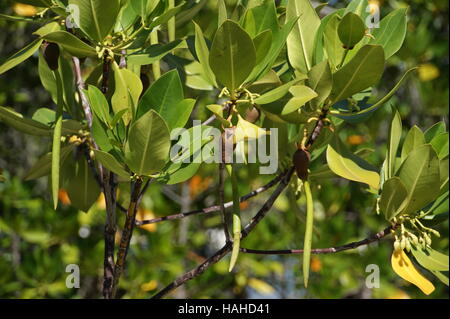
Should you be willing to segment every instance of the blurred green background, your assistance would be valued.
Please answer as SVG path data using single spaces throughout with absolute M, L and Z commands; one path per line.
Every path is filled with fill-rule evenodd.
M 105 215 L 102 198 L 86 215 L 65 204 L 57 211 L 52 210 L 46 179 L 24 182 L 22 177 L 40 155 L 47 151 L 48 141 L 21 134 L 0 123 L 0 168 L 4 177 L 0 184 L 0 298 L 100 298 L 103 270 L 103 228 Z M 392 240 L 384 240 L 366 247 L 332 255 L 315 255 L 312 260 L 309 288 L 304 290 L 301 269 L 301 256 L 256 256 L 241 254 L 233 273 L 228 273 L 229 256 L 175 292 L 169 297 L 188 298 L 448 298 L 448 288 L 427 274 L 436 286 L 436 291 L 427 297 L 415 287 L 395 275 L 390 265 Z M 409 5 L 409 24 L 406 42 L 399 53 L 388 61 L 385 74 L 378 88 L 380 92 L 385 92 L 395 83 L 404 71 L 414 66 L 420 66 L 419 72 L 409 78 L 389 104 L 399 107 L 405 130 L 416 124 L 423 130 L 442 119 L 448 124 L 448 0 L 380 1 L 381 16 L 395 8 Z M 220 247 L 221 219 L 218 213 L 174 221 L 169 221 L 135 230 L 127 261 L 126 273 L 121 282 L 119 295 L 124 298 L 147 298 L 186 271 L 191 269 Z M 364 238 L 386 227 L 385 219 L 374 212 L 375 197 L 364 191 L 359 184 L 333 178 L 324 181 L 320 189 L 314 189 L 316 204 L 316 230 L 312 245 L 318 248 L 336 246 Z M 214 167 L 205 165 L 193 179 L 174 187 L 152 186 L 144 199 L 140 217 L 161 216 L 216 204 L 217 174 Z M 296 203 L 291 192 L 285 192 L 277 201 L 269 215 L 243 243 L 247 248 L 268 249 L 302 248 L 303 240 L 305 207 L 302 198 Z M 29 116 L 39 107 L 53 107 L 50 97 L 39 81 L 36 55 L 0 77 L 0 106 L 10 106 Z M 384 158 L 387 134 L 391 115 L 389 107 L 383 107 L 362 125 L 347 125 L 347 140 L 355 149 L 370 148 L 376 150 L 369 160 L 380 167 Z M 31 41 L 31 32 L 37 29 L 38 24 L 0 20 L 0 63 Z M 241 192 L 246 192 L 267 182 L 271 177 L 258 177 L 256 166 L 240 170 Z M 200 99 L 195 115 L 204 120 L 208 115 L 203 106 L 215 99 L 210 92 L 187 89 L 185 94 Z M 380 267 L 381 288 L 369 289 L 365 287 L 366 267 L 373 263 Z M 66 289 L 67 264 L 80 265 L 81 285 L 79 289 Z M 14 15 L 28 15 L 35 9 L 18 5 L 11 1 L 0 1 L 0 13 Z M 195 19 L 205 30 L 216 13 L 215 1 L 210 0 Z M 269 194 L 263 194 L 245 203 L 244 222 L 249 221 Z M 442 238 L 433 242 L 434 249 L 448 252 L 448 220 L 439 230 Z M 192 33 L 192 24 L 177 30 L 179 37 Z M 347 1 L 328 1 L 331 8 L 344 7 Z M 236 4 L 234 0 L 226 3 L 231 8 Z M 67 203 L 67 199 L 62 192 L 60 200 Z M 230 199 L 231 190 L 226 188 Z

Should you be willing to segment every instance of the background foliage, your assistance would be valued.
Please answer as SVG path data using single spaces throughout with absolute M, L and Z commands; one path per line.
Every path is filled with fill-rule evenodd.
M 66 205 L 54 212 L 45 179 L 24 182 L 22 177 L 46 148 L 46 141 L 21 134 L 0 123 L 0 167 L 3 179 L 0 183 L 0 298 L 75 298 L 98 297 L 102 279 L 104 206 L 102 197 L 87 214 Z M 254 256 L 241 254 L 233 274 L 228 273 L 229 257 L 220 262 L 205 273 L 176 291 L 173 297 L 209 298 L 448 298 L 448 287 L 436 284 L 436 292 L 426 297 L 416 288 L 395 275 L 388 261 L 393 246 L 389 239 L 376 244 L 339 254 L 313 256 L 308 291 L 303 288 L 300 256 Z M 398 107 L 402 117 L 404 133 L 415 124 L 424 129 L 441 120 L 448 121 L 448 1 L 393 1 L 380 1 L 382 16 L 393 9 L 409 5 L 409 21 L 406 41 L 396 57 L 390 58 L 379 89 L 387 92 L 408 68 L 420 65 L 419 72 L 408 79 L 390 103 Z M 221 230 L 221 219 L 219 213 L 146 226 L 135 231 L 128 259 L 126 274 L 122 279 L 120 295 L 125 298 L 147 298 L 185 271 L 193 267 L 221 245 L 215 240 Z M 357 183 L 335 178 L 326 180 L 315 195 L 316 223 L 315 247 L 329 247 L 364 238 L 386 226 L 384 219 L 374 213 L 374 203 Z M 144 198 L 139 217 L 161 216 L 215 204 L 217 185 L 216 172 L 207 164 L 190 180 L 180 185 L 152 187 Z M 279 249 L 302 247 L 305 206 L 292 203 L 292 194 L 286 192 L 276 202 L 273 211 L 245 242 L 247 247 Z M 39 107 L 53 105 L 50 96 L 41 86 L 36 65 L 38 57 L 34 56 L 4 76 L 0 76 L 0 105 L 14 105 L 16 110 L 29 116 Z M 371 162 L 381 165 L 384 158 L 391 115 L 389 108 L 383 107 L 364 123 L 347 126 L 347 142 L 357 148 L 372 148 Z M 0 19 L 0 57 L 1 61 L 30 42 L 29 34 L 37 29 L 36 25 Z M 208 38 L 212 38 L 217 11 L 215 1 L 208 1 L 194 19 Z M 205 106 L 215 102 L 211 92 L 185 88 L 185 97 L 198 99 L 193 117 L 204 120 L 209 116 Z M 257 168 L 252 166 L 247 170 L 240 170 L 241 192 L 246 192 L 267 181 L 263 177 L 255 179 Z M 67 289 L 65 285 L 65 266 L 71 263 L 79 264 L 81 271 L 81 289 Z M 369 263 L 380 266 L 381 288 L 370 290 L 365 287 L 366 267 Z M 1 1 L 0 10 L 4 14 L 28 15 L 33 8 L 20 6 L 10 1 Z M 244 221 L 254 214 L 268 194 L 263 194 L 242 205 L 248 206 L 243 216 Z M 183 61 L 169 54 L 162 62 L 162 70 L 172 68 Z M 177 37 L 193 34 L 195 26 L 187 24 L 177 29 Z M 443 238 L 448 238 L 448 220 L 438 228 Z M 329 7 L 338 8 L 346 6 L 346 1 L 329 1 Z M 437 250 L 448 251 L 448 240 L 439 240 Z M 229 8 L 234 7 L 236 1 L 225 1 Z M 67 200 L 63 191 L 59 200 Z M 231 187 L 225 191 L 231 195 Z

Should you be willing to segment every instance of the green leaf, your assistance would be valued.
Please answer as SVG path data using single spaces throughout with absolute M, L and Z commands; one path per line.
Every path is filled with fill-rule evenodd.
M 181 47 L 184 42 L 180 40 L 178 40 L 165 44 L 158 44 L 152 45 L 142 50 L 133 53 L 127 56 L 127 63 L 135 65 L 148 65 L 160 60 L 175 49 Z
M 107 125 L 111 124 L 111 120 L 109 112 L 109 104 L 106 98 L 102 92 L 96 87 L 90 84 L 88 87 L 87 93 L 90 103 L 91 108 L 94 114 Z
M 433 138 L 438 135 L 446 132 L 446 126 L 444 121 L 439 121 L 441 122 L 436 123 L 429 128 L 424 132 L 426 143 L 430 143 Z
M 449 157 L 447 154 L 447 156 L 439 160 L 440 180 L 440 185 L 441 193 L 443 189 L 448 189 L 449 177 Z
M 293 96 L 293 98 L 289 100 L 290 101 L 284 105 L 281 115 L 287 115 L 297 110 L 313 99 L 318 96 L 317 93 L 310 88 L 304 85 L 295 85 L 290 87 L 289 91 Z
M 331 15 L 331 18 L 324 20 L 323 25 L 323 45 L 331 67 L 333 71 L 337 70 L 343 58 L 345 50 L 339 38 L 338 32 L 338 28 L 341 20 L 341 17 L 337 13 Z
M 135 173 L 139 175 L 150 175 L 155 173 L 163 168 L 168 156 L 170 145 L 170 135 L 167 125 L 161 116 L 157 114 L 153 109 L 142 116 L 131 125 L 127 141 L 125 145 L 125 157 L 128 167 Z
M 24 180 L 27 181 L 36 179 L 45 176 L 49 175 L 51 173 L 52 153 L 48 152 L 37 160 L 37 162 L 29 169 L 25 175 Z M 63 163 L 67 156 L 71 153 L 74 148 L 73 144 L 61 148 L 60 158 L 60 162 Z
M 367 184 L 374 189 L 378 189 L 380 184 L 380 177 L 375 168 L 362 159 L 348 151 L 336 135 L 328 146 L 326 154 L 328 164 L 331 170 L 336 174 L 347 179 Z
M 67 178 L 66 190 L 71 201 L 71 205 L 85 212 L 87 212 L 96 201 L 100 194 L 100 187 L 95 179 L 91 170 L 84 157 L 81 157 L 71 165 Z
M 57 32 L 52 32 L 45 35 L 42 37 L 47 41 L 56 43 L 62 46 L 66 51 L 75 56 L 80 57 L 96 57 L 97 53 L 95 49 L 84 42 L 72 34 L 68 32 L 64 31 L 55 31 Z
M 373 30 L 372 34 L 374 38 L 368 43 L 373 44 L 378 44 L 382 46 L 385 52 L 385 58 L 387 59 L 396 53 L 401 47 L 404 41 L 406 35 L 407 19 L 407 8 L 401 8 L 395 10 L 391 12 L 385 17 L 380 21 L 380 27 Z
M 387 154 L 387 171 L 385 171 L 386 179 L 392 178 L 395 174 L 395 166 L 397 155 L 397 153 L 402 133 L 402 122 L 400 113 L 396 109 L 391 123 Z
M 416 70 L 418 68 L 412 68 L 405 72 L 405 73 L 399 81 L 391 90 L 391 91 L 378 101 L 374 104 L 367 108 L 358 112 L 346 114 L 344 113 L 338 113 L 338 114 L 331 112 L 331 114 L 339 118 L 346 119 L 350 119 L 368 114 L 369 113 L 373 112 L 386 103 L 396 92 L 398 90 L 409 74 Z
M 150 13 L 156 8 L 160 1 L 161 0 L 134 0 L 130 1 L 130 4 L 135 13 L 139 15 L 145 20 Z
M 170 112 L 162 114 L 166 122 L 170 129 L 181 128 L 185 126 L 188 121 L 194 107 L 196 100 L 192 99 L 184 99 L 176 104 L 171 110 Z
M 251 83 L 256 79 L 260 79 L 261 77 L 266 75 L 272 68 L 277 59 L 285 46 L 286 40 L 295 23 L 297 19 L 295 18 L 288 21 L 281 27 L 281 29 L 274 33 L 272 31 L 272 45 L 269 51 L 263 60 L 263 61 L 257 64 L 249 76 L 247 82 Z
M 449 286 L 449 278 L 441 272 L 437 271 L 432 271 L 430 272 L 443 283 L 448 286 Z
M 365 27 L 364 23 L 358 15 L 351 12 L 348 12 L 342 19 L 339 24 L 338 29 L 338 34 L 339 38 L 346 49 L 352 49 L 357 43 L 361 41 L 365 34 Z
M 81 30 L 92 39 L 98 42 L 102 42 L 112 29 L 113 28 L 120 9 L 120 0 L 69 0 L 69 4 L 77 5 L 79 9 L 80 25 Z
M 447 133 L 441 133 L 443 134 L 436 135 L 430 142 L 430 143 L 437 154 L 439 159 L 441 159 L 449 155 L 449 134 Z
M 173 170 L 173 172 L 169 174 L 168 179 L 163 181 L 167 184 L 170 185 L 178 184 L 183 182 L 189 179 L 196 174 L 200 167 L 202 163 L 185 163 L 179 162 L 181 163 L 171 163 L 170 167 L 167 169 L 172 170 Z M 174 168 L 177 167 L 179 168 Z
M 366 18 L 369 16 L 369 12 L 367 10 L 369 6 L 369 1 L 367 0 L 352 0 L 348 5 L 345 10 L 344 14 L 346 14 L 350 12 L 352 12 L 358 15 L 364 21 L 366 21 Z
M 423 133 L 415 124 L 409 131 L 406 136 L 405 141 L 404 141 L 401 153 L 401 161 L 403 162 L 411 151 L 412 151 L 418 147 L 425 144 L 425 138 Z
M 63 84 L 62 79 L 57 70 L 53 72 L 56 80 L 57 86 L 57 99 L 55 119 L 55 123 L 53 131 L 52 149 L 51 170 L 51 177 L 52 195 L 54 207 L 55 211 L 56 210 L 58 203 L 59 183 L 60 179 L 61 155 L 61 137 L 62 131 L 63 109 Z
M 255 66 L 256 56 L 255 48 L 251 38 L 240 26 L 231 20 L 226 20 L 221 26 L 216 33 L 213 42 L 209 58 L 209 64 L 217 79 L 220 82 L 232 92 L 238 88 L 247 78 Z
M 180 114 L 180 110 L 178 107 L 190 107 L 189 102 L 182 102 L 184 96 L 182 84 L 178 73 L 176 69 L 174 69 L 166 73 L 151 85 L 143 95 L 139 103 L 136 118 L 139 118 L 150 110 L 154 110 L 163 118 L 170 129 L 175 128 L 178 122 Z M 181 112 L 184 116 L 181 122 L 187 120 L 186 115 L 186 108 Z
M 302 73 L 308 73 L 312 66 L 312 58 L 314 49 L 314 45 L 316 33 L 320 25 L 320 19 L 311 4 L 310 0 L 289 0 L 286 9 L 286 21 L 289 21 L 294 18 L 298 18 L 297 22 L 288 37 L 287 42 L 288 58 L 290 63 L 294 68 Z
M 255 46 L 256 58 L 256 62 L 255 64 L 257 65 L 263 61 L 266 57 L 272 45 L 272 34 L 271 30 L 265 30 L 256 36 L 253 40 Z
M 328 97 L 331 91 L 333 84 L 333 79 L 331 71 L 328 60 L 326 60 L 312 67 L 308 74 L 308 82 L 311 89 L 317 93 L 317 97 L 312 100 L 311 102 L 313 109 L 317 109 Z
M 377 83 L 381 78 L 384 68 L 384 53 L 382 47 L 377 45 L 364 45 L 358 52 L 353 58 L 353 59 L 336 72 L 333 77 L 334 83 L 331 95 L 333 102 L 336 102 L 347 98 Z
M 49 127 L 37 121 L 31 119 L 25 118 L 19 113 L 16 112 L 11 109 L 1 106 L 0 107 L 0 121 L 1 121 L 17 130 L 30 135 L 43 136 L 52 136 L 52 129 Z
M 166 24 L 169 20 L 180 12 L 185 3 L 183 0 L 182 2 L 180 2 L 178 6 L 172 8 L 166 11 L 162 14 L 154 19 L 150 24 L 147 29 L 152 29 L 162 24 Z
M 0 75 L 4 73 L 13 68 L 27 59 L 33 55 L 39 48 L 43 41 L 41 38 L 35 40 L 19 51 L 7 59 L 4 63 L 0 65 Z
M 93 138 L 100 149 L 107 152 L 112 151 L 113 147 L 110 141 L 110 136 L 107 134 L 111 132 L 106 126 L 105 127 L 98 117 L 94 114 L 93 115 L 92 127 L 91 129 Z
M 227 14 L 227 10 L 226 5 L 224 0 L 219 0 L 217 1 L 218 11 L 218 28 L 226 21 L 228 17 Z
M 214 74 L 209 64 L 209 57 L 210 55 L 208 47 L 204 38 L 203 33 L 200 27 L 194 22 L 195 30 L 195 51 L 204 73 L 205 77 L 209 84 L 217 87 L 217 85 Z
M 102 165 L 112 172 L 120 176 L 125 178 L 129 178 L 131 174 L 127 172 L 124 165 L 120 163 L 119 162 L 114 156 L 108 153 L 98 150 L 94 150 L 95 155 L 95 159 L 99 161 Z
M 273 1 L 265 1 L 264 3 L 258 6 L 252 8 L 246 11 L 242 24 L 242 26 L 249 35 L 254 38 L 261 33 L 265 31 L 270 30 L 272 34 L 276 34 L 279 28 L 277 14 L 275 4 Z
M 116 62 L 112 62 L 112 68 L 114 72 L 114 76 L 115 90 L 112 96 L 111 101 L 113 111 L 116 113 L 124 109 L 128 109 L 130 111 L 122 116 L 125 123 L 127 125 L 136 112 L 136 106 L 138 105 L 139 97 L 143 89 L 142 83 L 137 75 L 130 70 L 126 69 L 120 69 Z
M 448 256 L 430 248 L 424 249 L 412 246 L 411 252 L 419 264 L 423 267 L 429 270 L 440 271 L 449 271 L 449 256 Z
M 276 101 L 280 99 L 288 93 L 291 86 L 292 86 L 299 82 L 300 81 L 296 79 L 296 80 L 291 81 L 280 86 L 270 91 L 265 93 L 253 101 L 257 104 L 268 104 Z
M 439 161 L 431 145 L 425 144 L 411 151 L 402 164 L 398 171 L 397 175 L 402 181 L 408 191 L 408 204 L 402 212 L 404 214 L 411 214 L 417 212 L 431 202 L 439 195 L 440 185 Z
M 403 208 L 404 208 L 408 194 L 407 190 L 400 178 L 396 177 L 392 177 L 383 184 L 383 188 L 379 204 L 381 210 L 384 214 L 387 220 L 389 221 L 400 213 Z

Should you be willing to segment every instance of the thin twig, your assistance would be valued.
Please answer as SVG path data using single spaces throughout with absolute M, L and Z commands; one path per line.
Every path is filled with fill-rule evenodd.
M 232 250 L 232 243 L 229 242 L 212 256 L 207 259 L 201 264 L 195 268 L 181 276 L 153 296 L 152 299 L 158 299 L 162 298 L 175 289 L 190 280 L 198 276 L 211 266 L 218 262 Z M 294 168 L 290 168 L 289 170 L 283 173 L 279 184 L 269 198 L 255 216 L 244 229 L 241 234 L 241 239 L 244 239 L 251 232 L 267 213 L 271 208 L 276 200 L 288 184 L 294 172 Z
M 132 189 L 131 196 L 124 227 L 122 231 L 120 245 L 117 254 L 117 258 L 114 270 L 114 279 L 112 287 L 112 297 L 114 298 L 116 294 L 118 284 L 120 277 L 123 272 L 125 265 L 126 258 L 128 251 L 135 223 L 135 219 L 138 207 L 139 196 L 141 191 L 142 183 L 142 179 L 137 179 L 132 185 Z
M 221 209 L 221 205 L 215 205 L 209 207 L 191 211 L 190 212 L 180 213 L 152 219 L 139 221 L 136 221 L 136 226 L 139 226 L 147 224 L 151 224 L 169 220 L 174 220 L 200 214 L 207 214 L 215 212 L 219 212 Z M 261 193 L 266 191 L 278 183 L 284 175 L 279 173 L 276 177 L 266 184 L 256 189 L 241 197 L 240 198 L 240 203 L 244 202 L 249 199 L 256 196 Z M 224 204 L 225 208 L 228 208 L 232 206 L 232 201 L 231 201 Z M 118 204 L 118 208 L 124 212 L 128 210 L 122 206 Z
M 90 129 L 92 126 L 92 114 L 89 101 L 84 92 L 85 86 L 84 80 L 83 80 L 81 72 L 81 68 L 80 61 L 78 57 L 72 57 L 73 67 L 75 75 L 77 88 L 78 93 L 80 97 L 81 103 L 85 116 L 88 126 Z
M 347 250 L 358 248 L 358 247 L 368 245 L 372 243 L 380 240 L 390 234 L 392 230 L 397 227 L 391 225 L 383 230 L 363 240 L 349 243 L 341 246 L 336 247 L 324 248 L 312 249 L 311 252 L 313 254 L 326 254 L 335 253 Z M 301 254 L 305 251 L 302 249 L 274 250 L 264 250 L 250 249 L 242 247 L 240 249 L 241 252 L 250 254 L 271 255 L 299 254 Z

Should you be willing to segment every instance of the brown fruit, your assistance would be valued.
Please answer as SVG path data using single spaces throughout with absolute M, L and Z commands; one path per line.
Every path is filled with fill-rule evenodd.
M 295 167 L 298 178 L 302 180 L 303 181 L 307 180 L 308 176 L 308 170 L 310 158 L 310 153 L 307 151 L 303 149 L 299 149 L 294 153 L 293 158 L 293 163 Z
M 43 55 L 50 69 L 54 71 L 58 69 L 58 63 L 60 52 L 59 46 L 55 43 L 47 42 L 43 44 Z

